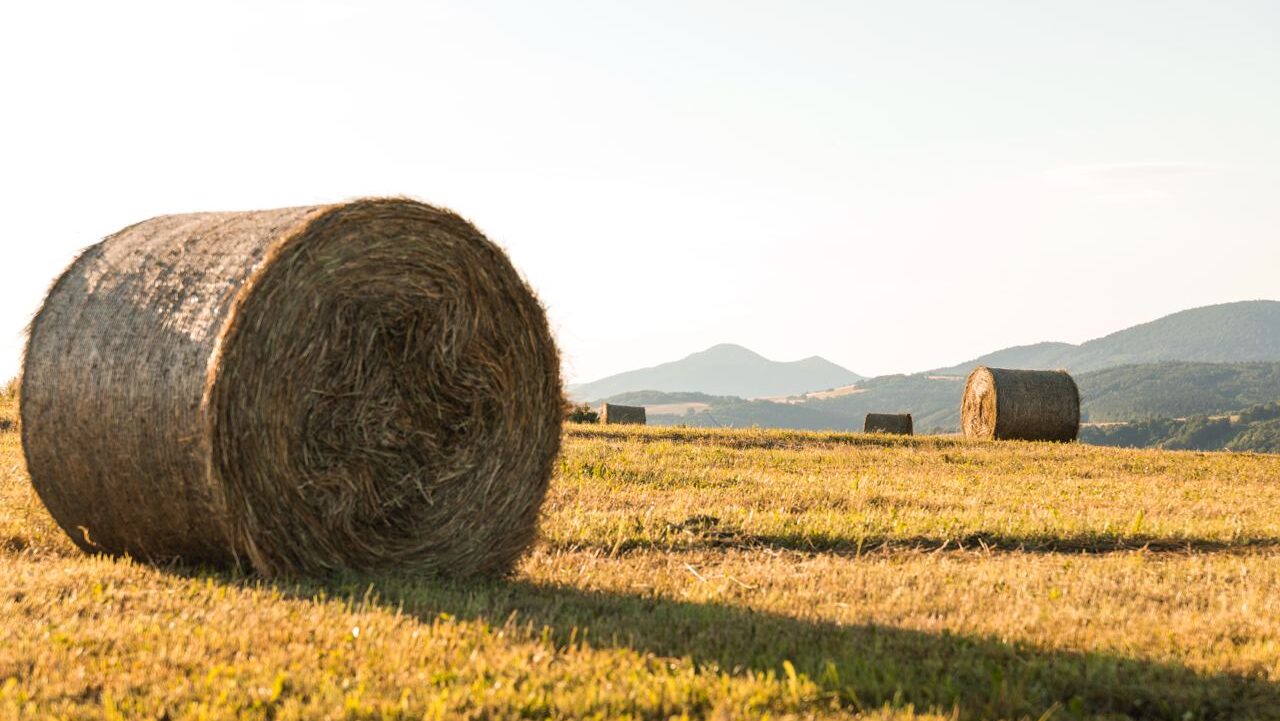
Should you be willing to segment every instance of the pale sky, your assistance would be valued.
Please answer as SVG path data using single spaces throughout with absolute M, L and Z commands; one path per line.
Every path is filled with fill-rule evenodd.
M 952 364 L 1000 347 L 1044 340 L 1080 341 L 1191 306 L 1280 296 L 1280 1 L 704 2 L 649 0 L 642 2 L 11 2 L 0 14 L 0 244 L 0 378 L 17 372 L 24 328 L 50 282 L 79 249 L 133 222 L 164 213 L 311 204 L 375 194 L 407 195 L 459 211 L 505 248 L 548 307 L 572 382 L 670 360 L 721 342 L 740 343 L 778 361 L 820 355 L 862 374 L 908 372 Z

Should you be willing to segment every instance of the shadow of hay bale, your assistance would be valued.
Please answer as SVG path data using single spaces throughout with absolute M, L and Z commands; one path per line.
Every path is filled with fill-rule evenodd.
M 1112 716 L 1181 721 L 1194 709 L 1196 719 L 1258 718 L 1261 710 L 1280 708 L 1280 686 L 1264 677 L 1230 673 L 1202 673 L 1178 664 L 1127 657 L 1114 651 L 1094 652 L 1054 649 L 964 632 L 932 632 L 875 624 L 843 624 L 810 620 L 729 605 L 531 582 L 458 581 L 428 584 L 410 578 L 358 576 L 321 585 L 276 587 L 295 598 L 350 598 L 354 604 L 371 599 L 391 612 L 405 612 L 430 624 L 446 614 L 455 619 L 530 627 L 560 647 L 581 643 L 598 648 L 624 648 L 661 657 L 690 658 L 698 668 L 784 675 L 784 662 L 810 678 L 845 710 L 871 711 L 888 705 L 900 708 L 958 710 L 960 719 L 1038 718 L 1057 705 L 1074 717 Z

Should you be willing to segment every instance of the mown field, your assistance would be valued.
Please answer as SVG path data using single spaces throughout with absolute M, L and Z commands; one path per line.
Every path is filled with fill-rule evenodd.
M 191 568 L 161 568 L 78 553 L 46 514 L 29 485 L 14 428 L 0 433 L 0 718 L 457 718 L 621 717 L 926 718 L 1280 718 L 1280 456 L 1155 451 L 770 431 L 618 430 L 571 426 L 543 521 L 543 539 L 514 577 L 505 580 L 453 581 L 384 576 L 281 583 Z

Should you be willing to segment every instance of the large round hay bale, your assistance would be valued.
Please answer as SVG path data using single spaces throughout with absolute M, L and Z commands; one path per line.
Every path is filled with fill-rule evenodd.
M 532 542 L 560 437 L 563 401 L 557 352 L 542 307 L 501 250 L 468 223 L 450 212 L 404 199 L 369 199 L 328 206 L 157 217 L 125 229 L 83 252 L 53 286 L 30 331 L 21 390 L 22 433 L 32 483 L 58 523 L 83 549 L 150 559 L 246 566 L 266 575 L 325 571 L 395 569 L 456 575 L 506 572 Z
M 913 434 L 913 423 L 911 414 L 867 413 L 864 422 L 864 433 L 883 433 L 909 436 Z
M 1004 369 L 979 366 L 970 373 L 966 382 L 961 411 L 962 428 L 967 438 L 1008 439 L 1067 442 L 1076 439 L 1080 423 L 1080 403 L 1077 385 L 1066 371 L 1051 371 Z

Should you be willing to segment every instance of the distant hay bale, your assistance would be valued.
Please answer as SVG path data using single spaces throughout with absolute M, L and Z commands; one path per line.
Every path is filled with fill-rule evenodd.
M 1066 442 L 1077 439 L 1080 423 L 1080 405 L 1078 389 L 1072 377 L 1066 371 L 1013 370 L 979 366 L 968 375 L 962 403 L 961 420 L 964 433 L 969 438 L 1029 440 Z
M 913 423 L 911 414 L 900 414 L 868 413 L 865 418 L 864 425 L 864 433 L 871 433 L 875 432 L 902 435 L 913 435 Z
M 647 425 L 646 408 L 604 403 L 600 413 L 600 422 L 604 424 L 630 424 Z
M 30 331 L 21 390 L 21 425 L 31 482 L 59 524 L 85 550 L 163 560 L 247 566 L 265 575 L 391 569 L 458 575 L 505 573 L 531 544 L 560 439 L 563 405 L 558 355 L 542 308 L 502 251 L 463 219 L 445 210 L 403 199 L 369 199 L 326 206 L 158 217 L 127 228 L 83 252 L 54 284 Z

